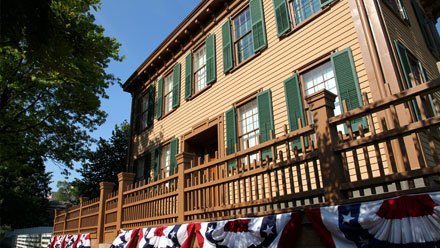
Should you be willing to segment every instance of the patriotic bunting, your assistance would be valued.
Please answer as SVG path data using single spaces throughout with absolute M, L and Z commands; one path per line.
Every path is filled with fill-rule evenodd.
M 183 225 L 164 226 L 153 228 L 143 228 L 139 233 L 139 239 L 138 248 L 154 248 L 165 247 L 176 248 L 180 247 L 185 248 L 189 248 L 191 243 L 192 234 L 194 233 L 194 224 L 181 224 Z
M 91 247 L 90 238 L 90 234 L 86 233 L 88 234 L 68 235 L 64 235 L 52 236 L 48 245 L 48 248 L 89 248 Z
M 307 210 L 306 214 L 325 244 L 329 247 L 423 247 L 431 248 L 440 247 L 440 193 L 433 194 L 411 195 L 384 200 L 345 205 L 325 207 Z
M 290 214 L 282 214 L 253 218 L 246 218 L 197 224 L 196 231 L 198 243 L 200 248 L 214 248 L 219 247 L 223 248 L 230 247 L 228 248 L 238 247 L 242 248 L 269 247 L 292 247 L 293 241 L 297 233 L 297 230 L 301 222 L 301 215 L 296 213 Z
M 128 231 L 122 230 L 121 228 L 118 235 L 110 247 L 111 248 L 135 248 L 136 246 L 136 240 L 139 230 L 140 229 L 135 229 Z
M 88 233 L 86 234 L 81 234 L 80 233 L 79 238 L 76 248 L 89 248 L 91 247 L 91 243 L 90 234 Z

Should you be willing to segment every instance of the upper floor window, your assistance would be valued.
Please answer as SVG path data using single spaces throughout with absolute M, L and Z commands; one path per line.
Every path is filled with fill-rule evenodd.
M 327 5 L 334 0 L 273 0 L 274 8 L 275 12 L 275 16 L 277 31 L 278 36 L 280 37 L 284 35 L 290 31 L 294 27 L 300 25 L 313 16 L 321 10 Z
M 165 114 L 169 113 L 172 109 L 173 103 L 173 74 L 171 73 L 165 77 L 164 80 L 164 100 L 163 104 L 164 108 L 164 114 Z
M 246 10 L 245 10 L 233 19 L 234 41 L 234 46 L 236 57 L 237 62 L 240 63 L 248 58 L 254 54 L 253 45 L 252 29 L 250 15 L 250 11 L 248 7 Z
M 215 34 L 207 35 L 206 42 L 193 52 L 189 52 L 186 56 L 185 61 L 185 99 L 189 100 L 193 95 L 207 88 L 207 86 L 215 82 L 216 80 L 216 67 L 215 44 Z
M 248 60 L 267 46 L 266 30 L 264 18 L 264 10 L 262 0 L 249 0 L 249 7 L 248 7 L 230 19 L 227 20 L 222 26 L 222 41 L 223 63 L 223 68 L 225 73 L 231 71 L 234 67 Z
M 201 46 L 198 50 L 194 52 L 194 89 L 195 93 L 200 91 L 206 87 L 207 86 L 206 73 L 206 49 L 205 45 Z
M 290 3 L 292 4 L 293 14 L 296 26 L 297 25 L 301 23 L 309 18 L 314 14 L 320 10 L 321 8 L 320 0 L 294 0 Z
M 407 13 L 401 0 L 384 0 L 387 5 L 397 14 L 398 14 L 400 18 L 401 18 L 404 20 L 408 20 L 408 18 Z

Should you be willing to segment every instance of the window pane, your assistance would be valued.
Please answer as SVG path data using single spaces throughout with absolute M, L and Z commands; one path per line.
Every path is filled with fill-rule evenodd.
M 315 13 L 320 10 L 320 1 L 318 0 L 293 0 L 292 2 L 295 18 L 295 24 L 297 25 L 307 19 Z
M 204 46 L 197 50 L 194 54 L 194 76 L 195 88 L 195 92 L 197 92 L 201 90 L 206 87 L 206 47 Z
M 245 60 L 249 57 L 254 54 L 253 49 L 253 43 L 251 26 L 250 13 L 249 9 L 247 9 L 238 16 L 233 20 L 234 26 L 234 37 L 235 49 L 237 53 L 238 63 L 239 63 Z
M 170 75 L 166 76 L 164 80 L 164 112 L 165 114 L 172 110 L 172 106 L 173 88 L 173 73 L 170 73 Z
M 162 175 L 162 172 L 165 177 L 167 177 L 169 176 L 170 169 L 171 151 L 170 146 L 169 144 L 162 148 L 161 159 L 160 167 L 160 171 L 159 175 Z

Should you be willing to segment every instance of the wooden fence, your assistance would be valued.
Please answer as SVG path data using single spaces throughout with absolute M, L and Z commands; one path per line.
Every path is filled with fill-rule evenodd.
M 335 95 L 325 90 L 307 97 L 312 122 L 304 126 L 298 121 L 300 129 L 289 132 L 286 126 L 284 134 L 277 137 L 272 133 L 272 139 L 251 148 L 213 159 L 204 158 L 202 164 L 196 162 L 202 160 L 189 153 L 177 154 L 178 169 L 174 175 L 154 181 L 133 182 L 134 174 L 121 172 L 118 176 L 118 191 L 112 193 L 113 183 L 100 183 L 101 196 L 95 200 L 84 201 L 78 206 L 56 214 L 54 230 L 55 234 L 66 233 L 89 232 L 95 235 L 99 243 L 112 241 L 118 229 L 124 229 L 180 223 L 234 218 L 248 216 L 258 216 L 293 211 L 309 207 L 378 199 L 403 194 L 439 190 L 439 145 L 440 139 L 438 127 L 440 123 L 440 109 L 434 93 L 440 91 L 440 80 L 436 79 L 370 104 L 363 95 L 364 107 L 348 111 L 344 102 L 344 115 L 333 116 Z M 355 127 L 351 123 L 363 123 Z

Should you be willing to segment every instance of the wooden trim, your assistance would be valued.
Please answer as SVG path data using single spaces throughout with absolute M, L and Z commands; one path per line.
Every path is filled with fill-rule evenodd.
M 238 108 L 243 105 L 249 102 L 254 99 L 256 99 L 257 94 L 263 90 L 262 88 L 258 89 L 258 90 L 251 93 L 245 96 L 237 101 L 233 103 L 233 107 Z

